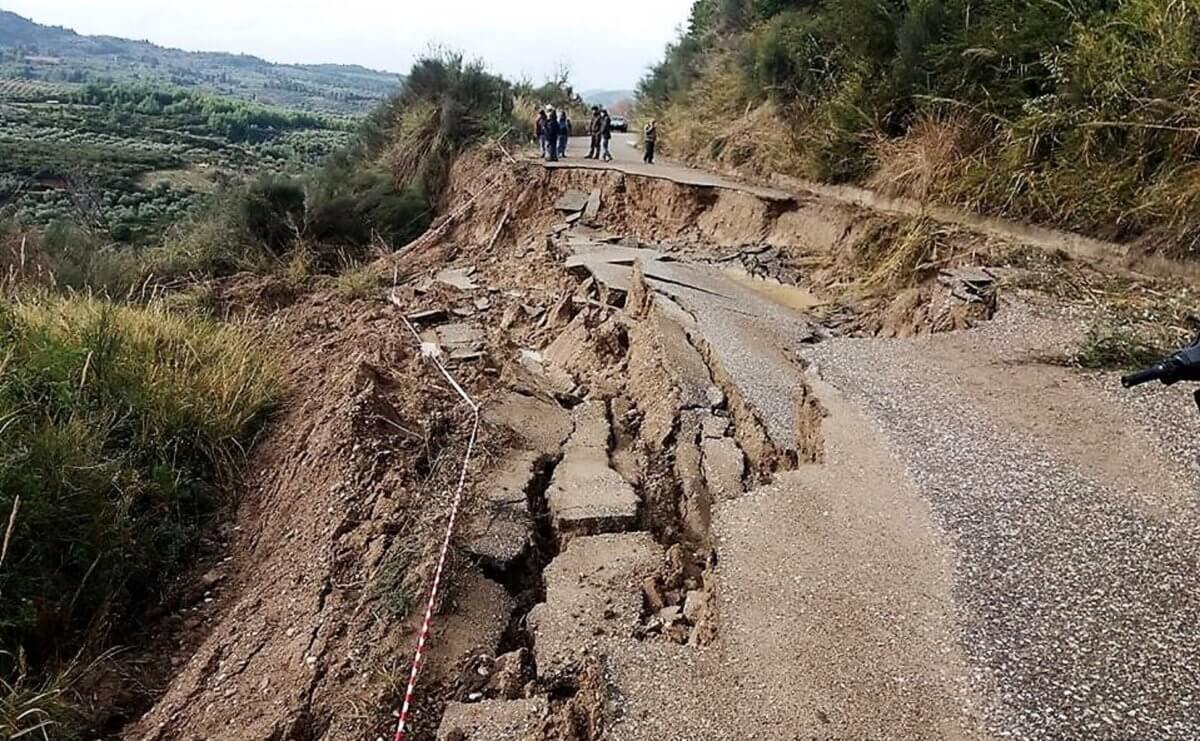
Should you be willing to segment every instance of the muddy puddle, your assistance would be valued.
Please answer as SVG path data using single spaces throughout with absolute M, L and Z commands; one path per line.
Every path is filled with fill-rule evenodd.
M 784 284 L 768 278 L 758 278 L 740 268 L 728 267 L 721 270 L 722 274 L 738 284 L 759 294 L 775 303 L 790 309 L 805 311 L 820 307 L 825 303 L 809 290 L 800 286 Z

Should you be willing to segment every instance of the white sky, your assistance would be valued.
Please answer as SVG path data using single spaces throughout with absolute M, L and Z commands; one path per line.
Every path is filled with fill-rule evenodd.
M 573 0 L 547 2 L 515 0 L 165 0 L 0 0 L 0 7 L 44 24 L 65 26 L 85 34 L 103 34 L 151 41 L 157 44 L 191 50 L 245 52 L 278 62 L 316 63 L 321 62 L 355 63 L 379 69 L 405 73 L 416 55 L 437 43 L 485 60 L 492 69 L 514 79 L 526 76 L 540 83 L 561 63 L 569 64 L 577 90 L 632 88 L 648 66 L 658 60 L 687 17 L 693 0 Z

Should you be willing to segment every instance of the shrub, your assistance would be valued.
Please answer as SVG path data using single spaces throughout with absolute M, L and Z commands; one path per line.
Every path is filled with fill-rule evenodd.
M 513 118 L 513 88 L 506 80 L 487 72 L 481 62 L 467 62 L 461 54 L 443 53 L 419 59 L 409 73 L 402 91 L 386 105 L 376 117 L 383 117 L 386 135 L 375 139 L 396 182 L 404 188 L 419 187 L 430 193 L 440 193 L 445 184 L 451 162 L 458 153 L 485 137 L 524 130 L 524 126 Z
M 1092 327 L 1082 340 L 1071 358 L 1071 364 L 1088 369 L 1129 371 L 1136 370 L 1157 362 L 1169 354 L 1162 344 L 1127 328 L 1098 325 Z
M 0 518 L 14 522 L 0 578 L 0 645 L 25 651 L 33 673 L 75 654 L 87 626 L 100 619 L 118 629 L 133 615 L 157 600 L 166 579 L 185 564 L 201 528 L 221 502 L 220 490 L 251 443 L 280 392 L 279 379 L 248 337 L 229 327 L 170 312 L 156 306 L 133 308 L 97 298 L 26 294 L 11 296 L 0 312 L 0 357 L 5 359 L 0 381 Z M 13 685 L 23 668 L 10 656 L 0 658 L 0 676 Z
M 338 275 L 334 280 L 335 292 L 342 298 L 349 301 L 365 299 L 374 295 L 383 284 L 384 277 L 376 266 L 371 264 L 358 264 L 350 263 L 345 265 Z
M 296 239 L 301 236 L 305 217 L 306 198 L 303 186 L 292 178 L 270 175 L 265 175 L 251 182 L 245 189 L 239 204 L 241 219 L 250 235 L 277 254 L 281 253 Z
M 113 296 L 122 296 L 139 283 L 142 276 L 138 258 L 134 252 L 113 245 L 96 232 L 87 230 L 69 221 L 57 220 L 49 225 L 43 235 L 43 244 L 49 258 L 55 282 L 60 286 L 77 290 L 93 290 Z
M 381 169 L 364 165 L 343 167 L 332 163 L 320 172 L 309 186 L 305 220 L 307 233 L 315 240 L 361 246 L 380 239 L 396 247 L 406 243 L 424 231 L 432 219 L 433 206 L 422 184 L 418 183 L 400 189 L 393 177 Z

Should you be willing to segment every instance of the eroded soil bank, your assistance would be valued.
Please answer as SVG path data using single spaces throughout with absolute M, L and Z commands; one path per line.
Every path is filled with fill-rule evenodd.
M 896 429 L 880 425 L 851 378 L 823 381 L 819 349 L 983 327 L 1037 274 L 1070 261 L 1007 241 L 818 199 L 788 200 L 608 172 L 553 170 L 482 153 L 457 163 L 443 213 L 455 214 L 414 245 L 378 263 L 390 286 L 352 303 L 328 293 L 294 295 L 281 286 L 236 280 L 215 292 L 223 315 L 243 316 L 287 362 L 294 399 L 252 461 L 250 477 L 210 562 L 201 566 L 161 639 L 167 662 L 150 673 L 154 707 L 124 730 L 124 738 L 330 739 L 390 737 L 468 423 L 467 412 L 422 355 L 404 320 L 414 323 L 426 351 L 438 352 L 485 409 L 482 441 L 421 688 L 415 739 L 677 739 L 728 736 L 782 738 L 784 732 L 837 737 L 975 738 L 988 736 L 1005 711 L 963 630 L 953 541 L 912 462 L 894 454 Z

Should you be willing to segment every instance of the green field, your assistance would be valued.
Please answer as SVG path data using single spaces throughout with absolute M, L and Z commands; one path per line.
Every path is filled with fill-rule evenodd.
M 0 219 L 38 227 L 62 219 L 109 233 L 115 240 L 138 242 L 155 236 L 223 183 L 235 182 L 250 174 L 295 172 L 317 163 L 350 140 L 356 125 L 355 119 L 267 107 L 193 91 L 145 85 L 70 85 L 0 79 Z

